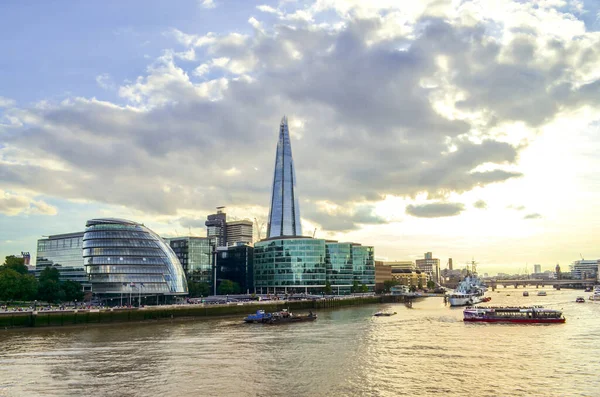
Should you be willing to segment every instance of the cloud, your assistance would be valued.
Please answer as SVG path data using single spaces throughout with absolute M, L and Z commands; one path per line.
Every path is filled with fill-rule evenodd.
M 443 203 L 439 202 L 441 203 L 437 203 L 414 205 L 407 205 L 406 209 L 406 213 L 415 217 L 426 218 L 433 218 L 455 216 L 460 214 L 464 209 L 464 205 L 460 203 Z
M 199 3 L 202 8 L 211 9 L 216 7 L 216 2 L 215 4 L 214 0 L 199 0 Z
M 526 207 L 522 205 L 514 205 L 512 204 L 507 206 L 508 209 L 512 209 L 518 211 L 522 211 L 526 209 Z
M 487 207 L 487 203 L 483 200 L 477 200 L 473 205 L 475 208 L 480 209 L 486 209 Z
M 522 218 L 527 220 L 540 219 L 544 217 L 541 214 L 537 213 L 531 213 L 526 215 Z
M 10 216 L 14 216 L 23 214 L 57 215 L 57 209 L 41 200 L 35 200 L 29 197 L 0 190 L 0 213 Z
M 10 107 L 14 105 L 15 103 L 15 101 L 9 98 L 4 97 L 0 96 L 0 108 L 6 107 Z
M 373 206 L 366 204 L 357 204 L 349 208 L 335 205 L 335 204 L 323 202 L 314 203 L 310 202 L 300 203 L 302 217 L 318 224 L 322 230 L 341 232 L 359 229 L 360 225 L 371 224 L 383 224 L 390 223 L 386 219 L 376 214 Z M 309 233 L 305 229 L 305 234 Z
M 464 210 L 462 204 L 444 202 L 450 195 L 521 177 L 519 154 L 542 128 L 564 112 L 586 107 L 597 109 L 599 37 L 578 26 L 569 14 L 505 0 L 500 11 L 483 10 L 485 17 L 474 14 L 472 2 L 467 2 L 458 10 L 435 6 L 433 1 L 422 8 L 407 7 L 408 16 L 401 21 L 394 1 L 383 10 L 359 3 L 344 9 L 340 2 L 321 2 L 305 11 L 315 18 L 334 9 L 340 18 L 325 24 L 281 18 L 273 26 L 262 21 L 261 30 L 251 29 L 249 34 L 232 33 L 195 35 L 172 29 L 167 34 L 183 52 L 168 48 L 135 80 L 118 85 L 120 104 L 76 97 L 57 103 L 10 110 L 11 127 L 4 127 L 0 145 L 0 189 L 27 189 L 41 195 L 119 205 L 149 213 L 179 217 L 185 211 L 209 212 L 215 205 L 268 207 L 278 123 L 284 113 L 289 117 L 299 197 L 312 203 L 328 202 L 349 210 L 331 212 L 312 204 L 301 204 L 302 216 L 330 230 L 350 230 L 368 222 L 382 222 L 371 210 L 376 202 L 389 195 L 411 198 L 423 193 L 440 203 L 406 207 L 413 216 L 452 216 Z M 523 139 L 514 141 L 505 128 L 512 123 L 523 123 L 531 132 Z M 556 35 L 538 23 L 539 15 L 556 18 Z M 515 14 L 524 26 L 515 26 Z
M 112 78 L 109 74 L 103 73 L 105 74 L 98 75 L 96 78 L 96 82 L 98 85 L 100 87 L 107 90 L 112 90 L 116 89 L 116 86 Z

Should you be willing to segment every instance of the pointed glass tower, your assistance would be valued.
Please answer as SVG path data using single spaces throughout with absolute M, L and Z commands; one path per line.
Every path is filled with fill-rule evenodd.
M 279 133 L 279 139 L 277 147 L 273 185 L 272 186 L 272 194 L 267 233 L 267 238 L 283 236 L 302 236 L 298 199 L 295 188 L 296 180 L 289 135 L 287 118 L 284 116 L 281 121 Z

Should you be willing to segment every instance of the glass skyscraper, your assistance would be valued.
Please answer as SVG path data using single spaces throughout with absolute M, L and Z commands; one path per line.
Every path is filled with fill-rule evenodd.
M 283 236 L 302 236 L 300 217 L 300 211 L 298 203 L 298 197 L 295 190 L 296 184 L 296 179 L 289 134 L 287 117 L 283 116 L 280 124 L 278 145 L 277 146 L 275 166 L 270 209 L 267 232 L 267 238 L 273 238 Z
M 83 239 L 83 259 L 92 284 L 93 292 L 102 295 L 111 294 L 132 293 L 143 295 L 184 295 L 188 293 L 188 289 L 184 271 L 176 255 L 167 243 L 155 233 L 143 225 L 135 222 L 119 219 L 107 218 L 89 220 L 86 224 L 86 229 Z

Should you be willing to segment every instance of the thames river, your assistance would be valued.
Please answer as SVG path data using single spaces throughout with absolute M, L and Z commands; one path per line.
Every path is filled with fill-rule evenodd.
M 462 308 L 448 308 L 439 297 L 422 299 L 409 308 L 401 304 L 375 305 L 319 312 L 317 322 L 275 326 L 241 324 L 240 318 L 181 321 L 75 328 L 0 330 L 0 396 L 396 396 L 400 395 L 415 396 L 600 396 L 600 304 L 587 301 L 588 293 L 572 290 L 555 291 L 547 288 L 547 297 L 537 297 L 535 288 L 528 288 L 530 297 L 522 297 L 523 288 L 501 288 L 496 292 L 487 292 L 493 298 L 489 305 L 542 305 L 563 310 L 567 320 L 566 324 L 539 325 L 464 324 L 462 320 Z M 371 317 L 378 310 L 396 311 L 397 315 L 390 317 Z M 575 303 L 576 296 L 586 296 L 586 304 Z

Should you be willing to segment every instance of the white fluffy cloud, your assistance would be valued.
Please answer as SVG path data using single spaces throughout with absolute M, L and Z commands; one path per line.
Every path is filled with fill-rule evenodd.
M 285 113 L 290 120 L 293 149 L 297 168 L 299 193 L 309 203 L 333 203 L 344 210 L 327 210 L 316 204 L 305 204 L 304 218 L 330 230 L 352 230 L 363 224 L 386 223 L 372 208 L 386 196 L 414 197 L 423 193 L 435 201 L 407 207 L 407 213 L 421 217 L 453 215 L 466 211 L 462 203 L 444 203 L 448 196 L 521 177 L 519 154 L 539 134 L 540 128 L 551 123 L 563 113 L 586 107 L 598 112 L 600 34 L 586 30 L 586 25 L 569 12 L 570 2 L 527 3 L 505 0 L 496 4 L 474 0 L 460 3 L 432 1 L 399 6 L 397 1 L 359 2 L 320 0 L 308 7 L 291 9 L 258 6 L 259 11 L 277 16 L 278 24 L 266 25 L 259 14 L 252 17 L 253 33 L 191 34 L 173 28 L 168 34 L 179 48 L 166 49 L 137 80 L 119 85 L 120 104 L 81 98 L 19 110 L 10 102 L 4 116 L 13 120 L 3 126 L 0 150 L 0 189 L 26 188 L 41 194 L 69 199 L 83 199 L 133 208 L 150 213 L 176 216 L 183 211 L 207 212 L 216 205 L 267 207 L 278 122 Z M 524 125 L 525 133 L 517 139 L 506 130 L 514 124 Z M 314 23 L 333 9 L 340 18 Z M 99 85 L 109 81 L 100 75 Z

